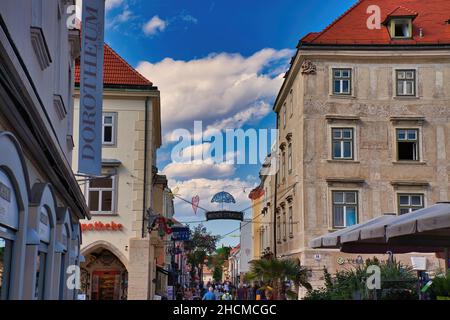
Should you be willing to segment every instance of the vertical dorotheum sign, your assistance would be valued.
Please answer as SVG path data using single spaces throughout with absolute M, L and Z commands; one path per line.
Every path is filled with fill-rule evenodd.
M 101 175 L 102 123 L 103 77 L 104 42 L 105 0 L 84 0 L 82 8 L 82 46 L 80 66 L 80 98 L 79 157 L 78 172 L 85 174 L 97 176 Z

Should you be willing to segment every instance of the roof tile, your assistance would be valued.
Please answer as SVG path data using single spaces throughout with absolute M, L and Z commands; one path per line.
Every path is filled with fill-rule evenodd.
M 106 86 L 110 85 L 133 86 L 153 86 L 152 82 L 148 80 L 132 67 L 120 56 L 109 46 L 105 42 L 104 49 L 104 85 Z M 79 85 L 80 79 L 80 70 L 79 61 L 76 62 L 75 77 L 75 83 Z
M 299 44 L 357 45 L 372 45 L 376 44 L 387 45 L 397 45 L 401 44 L 405 45 L 436 44 L 450 44 L 450 26 L 444 22 L 449 21 L 450 13 L 450 0 L 445 0 L 360 0 L 346 12 L 321 32 L 316 35 L 310 34 L 304 37 Z M 417 16 L 413 23 L 414 30 L 412 39 L 408 40 L 395 40 L 391 39 L 387 26 L 383 26 L 379 29 L 370 30 L 367 26 L 367 19 L 371 16 L 367 11 L 369 5 L 378 5 L 381 9 L 381 21 L 385 21 L 388 16 Z M 422 29 L 422 38 L 420 35 L 420 29 Z

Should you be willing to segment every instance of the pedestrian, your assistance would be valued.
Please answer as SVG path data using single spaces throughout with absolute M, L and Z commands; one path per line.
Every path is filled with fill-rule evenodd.
M 252 301 L 256 300 L 255 291 L 254 284 L 253 286 L 249 285 L 247 289 L 247 300 Z
M 264 290 L 262 286 L 258 288 L 258 286 L 256 286 L 257 288 L 255 295 L 256 296 L 256 300 L 265 300 Z
M 246 300 L 246 289 L 241 285 L 243 284 L 239 284 L 239 286 L 237 290 L 237 296 L 236 294 L 237 300 L 243 301 L 241 300 Z
M 216 300 L 216 297 L 214 293 L 213 292 L 214 289 L 211 287 L 209 287 L 208 290 L 208 292 L 204 295 L 202 300 Z
M 229 291 L 225 291 L 224 295 L 222 296 L 221 300 L 233 300 L 233 296 L 231 295 Z
M 264 295 L 265 295 L 264 299 L 261 300 L 273 300 L 273 289 L 271 287 L 267 286 L 264 291 Z

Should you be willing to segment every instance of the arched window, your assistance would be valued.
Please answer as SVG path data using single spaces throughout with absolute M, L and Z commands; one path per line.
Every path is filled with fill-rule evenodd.
M 12 183 L 9 177 L 4 171 L 0 170 L 0 300 L 4 300 L 9 299 L 10 281 L 12 262 L 12 256 L 16 235 L 19 225 L 19 209 L 15 191 Z
M 51 222 L 50 217 L 49 210 L 46 206 L 42 206 L 39 212 L 39 232 L 40 243 L 36 259 L 36 273 L 35 294 L 35 298 L 39 300 L 44 300 L 44 295 L 46 283 L 46 276 L 48 260 L 49 247 L 51 235 Z

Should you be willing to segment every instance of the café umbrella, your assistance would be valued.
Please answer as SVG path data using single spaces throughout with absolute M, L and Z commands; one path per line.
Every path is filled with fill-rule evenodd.
M 448 248 L 450 248 L 450 203 L 438 203 L 432 206 L 399 216 L 391 215 L 386 215 L 370 220 L 366 222 L 313 240 L 310 244 L 313 248 L 331 248 L 325 244 L 333 241 L 323 241 L 324 238 L 330 239 L 337 235 L 337 240 L 334 247 L 339 248 L 342 252 L 351 253 L 385 253 L 389 251 L 396 253 L 423 252 L 445 252 L 447 266 L 448 264 Z M 322 239 L 319 243 L 318 239 Z

